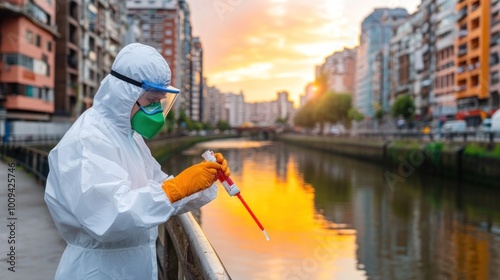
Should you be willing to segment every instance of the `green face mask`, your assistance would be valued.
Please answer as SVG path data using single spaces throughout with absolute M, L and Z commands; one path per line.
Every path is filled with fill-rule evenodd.
M 160 103 L 153 103 L 144 107 L 139 105 L 140 110 L 135 113 L 131 120 L 132 129 L 144 137 L 150 139 L 157 135 L 165 125 L 165 119 L 163 115 L 163 110 Z

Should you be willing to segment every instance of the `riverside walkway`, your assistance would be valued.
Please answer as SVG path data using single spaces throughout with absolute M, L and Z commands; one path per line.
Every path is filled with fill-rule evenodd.
M 0 162 L 0 269 L 0 279 L 53 279 L 61 256 L 66 245 L 65 241 L 60 237 L 44 201 L 44 186 L 35 180 L 32 175 L 28 173 L 18 166 L 13 170 L 9 170 L 8 162 Z M 9 206 L 9 193 L 13 193 L 9 189 L 9 179 L 15 178 L 15 207 L 12 203 L 12 194 Z

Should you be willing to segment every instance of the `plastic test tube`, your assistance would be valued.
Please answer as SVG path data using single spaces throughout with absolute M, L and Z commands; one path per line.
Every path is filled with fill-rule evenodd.
M 230 177 L 226 177 L 224 173 L 219 170 L 217 173 L 217 177 L 218 179 L 224 187 L 227 192 L 230 196 L 237 196 L 243 204 L 244 206 L 257 224 L 265 236 L 267 241 L 271 240 L 266 231 L 253 212 L 245 201 L 241 195 L 240 191 L 231 179 Z M 217 162 L 216 158 L 212 150 L 207 150 L 201 155 L 207 161 L 213 162 Z

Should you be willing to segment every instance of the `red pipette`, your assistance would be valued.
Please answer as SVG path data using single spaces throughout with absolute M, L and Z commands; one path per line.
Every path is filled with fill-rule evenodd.
M 241 195 L 240 191 L 231 179 L 231 178 L 225 176 L 223 172 L 219 170 L 217 174 L 218 179 L 224 187 L 227 192 L 230 196 L 237 196 L 259 227 L 265 236 L 268 242 L 270 238 L 266 231 L 253 212 L 245 201 Z M 201 155 L 206 161 L 215 162 L 217 161 L 214 154 L 212 150 L 207 150 Z

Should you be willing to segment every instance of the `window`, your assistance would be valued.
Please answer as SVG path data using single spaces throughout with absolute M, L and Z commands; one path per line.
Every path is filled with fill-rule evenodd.
M 40 35 L 36 35 L 36 46 L 39 47 L 41 46 L 41 36 Z
M 34 35 L 32 31 L 28 29 L 27 29 L 25 34 L 25 38 L 27 43 L 35 45 L 34 44 Z
M 47 43 L 47 51 L 50 52 L 52 51 L 52 43 L 53 42 L 49 41 Z
M 168 48 L 167 48 L 164 53 L 166 54 L 164 55 L 171 56 L 172 54 L 172 49 Z
M 476 19 L 472 20 L 471 25 L 471 29 L 473 30 L 477 28 L 478 28 L 480 23 L 479 22 L 479 18 L 474 18 Z
M 165 44 L 170 45 L 172 44 L 172 39 L 166 39 L 165 42 Z
M 498 83 L 500 80 L 499 72 L 497 71 L 491 73 L 491 84 L 493 85 L 498 84 Z
M 171 36 L 172 34 L 172 30 L 166 30 L 165 35 L 167 36 Z

